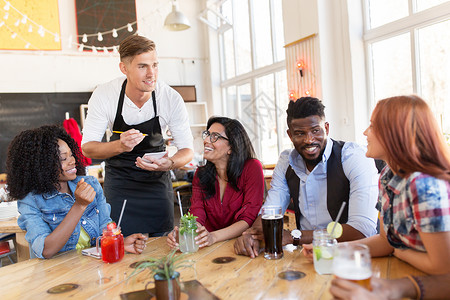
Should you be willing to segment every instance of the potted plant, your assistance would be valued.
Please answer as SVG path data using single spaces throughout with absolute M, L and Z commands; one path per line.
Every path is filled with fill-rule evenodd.
M 180 280 L 179 282 L 180 273 L 176 271 L 179 267 L 190 266 L 185 260 L 183 260 L 184 255 L 175 255 L 177 248 L 176 248 L 167 255 L 157 259 L 155 258 L 149 258 L 138 263 L 135 270 L 132 275 L 136 272 L 147 270 L 154 277 L 156 299 L 161 300 L 176 300 L 180 299 Z

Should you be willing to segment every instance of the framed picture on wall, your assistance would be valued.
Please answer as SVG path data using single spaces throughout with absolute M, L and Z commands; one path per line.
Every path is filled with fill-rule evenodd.
M 196 94 L 196 90 L 195 85 L 185 85 L 181 86 L 170 86 L 174 89 L 179 93 L 185 102 L 195 102 L 197 101 Z

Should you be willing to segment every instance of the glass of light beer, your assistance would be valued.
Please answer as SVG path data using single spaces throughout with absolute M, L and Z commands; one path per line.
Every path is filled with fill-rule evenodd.
M 271 260 L 274 259 L 279 259 L 283 257 L 282 241 L 283 223 L 283 219 L 282 208 L 279 206 L 268 206 L 262 208 L 262 222 L 264 238 L 265 246 L 265 250 L 264 257 Z
M 335 248 L 333 263 L 333 273 L 336 277 L 354 282 L 371 291 L 371 278 L 372 274 L 371 259 L 369 248 L 365 245 L 361 244 L 339 243 Z

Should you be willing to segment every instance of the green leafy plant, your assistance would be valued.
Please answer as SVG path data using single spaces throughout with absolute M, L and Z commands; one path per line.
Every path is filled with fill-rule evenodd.
M 131 278 L 135 273 L 146 271 L 154 278 L 156 284 L 156 280 L 167 280 L 168 284 L 168 290 L 171 292 L 175 291 L 171 280 L 175 279 L 178 285 L 180 285 L 179 276 L 179 272 L 176 270 L 183 267 L 193 267 L 189 260 L 184 259 L 184 254 L 180 254 L 176 255 L 178 248 L 176 248 L 166 255 L 160 258 L 148 258 L 144 260 L 137 262 L 135 269 L 130 275 Z M 150 283 L 149 281 L 146 286 Z
M 181 235 L 185 233 L 185 232 L 194 234 L 197 229 L 196 219 L 199 217 L 192 215 L 189 211 L 188 213 L 183 215 L 180 219 L 180 224 L 182 224 L 182 225 L 179 230 L 179 232 Z
M 140 272 L 146 270 L 151 274 L 155 275 L 159 278 L 168 280 L 173 279 L 176 274 L 176 270 L 181 267 L 185 267 L 190 266 L 184 258 L 184 254 L 174 255 L 179 248 L 175 248 L 168 254 L 160 258 L 148 258 L 144 260 L 137 263 L 135 271 L 130 275 L 132 275 L 136 272 Z

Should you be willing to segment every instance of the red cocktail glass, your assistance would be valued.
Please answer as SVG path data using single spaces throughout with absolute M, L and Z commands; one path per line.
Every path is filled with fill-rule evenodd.
M 103 229 L 103 234 L 100 238 L 101 238 L 101 246 L 102 260 L 107 263 L 114 263 L 119 261 L 123 258 L 124 254 L 124 241 L 122 233 L 121 235 L 120 227 L 111 230 Z M 98 238 L 97 240 L 97 249 L 98 247 Z

